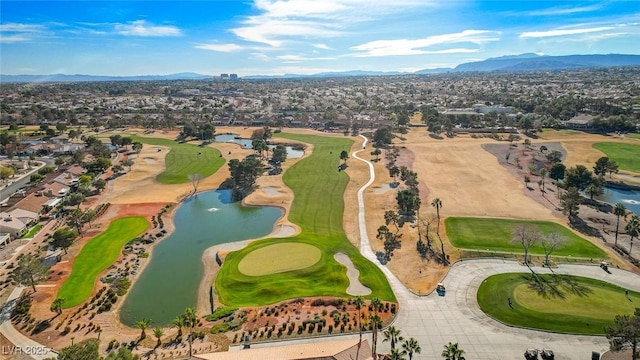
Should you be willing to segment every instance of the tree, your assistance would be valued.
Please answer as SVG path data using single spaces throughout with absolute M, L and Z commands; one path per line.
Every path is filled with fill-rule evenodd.
M 389 355 L 389 359 L 392 360 L 405 360 L 404 353 L 398 349 L 394 349 L 396 348 L 392 349 Z
M 397 192 L 396 198 L 399 212 L 406 216 L 413 216 L 419 208 L 421 201 L 417 191 L 409 189 L 404 190 Z
M 559 233 L 554 231 L 540 238 L 540 243 L 542 247 L 545 254 L 545 260 L 544 264 L 547 266 L 550 266 L 549 258 L 552 253 L 558 248 L 564 244 L 567 239 Z
M 259 154 L 262 159 L 263 156 L 263 152 L 267 150 L 268 150 L 268 146 L 265 140 L 260 138 L 261 139 L 254 139 L 252 142 L 252 147 L 255 152 Z
M 606 170 L 609 174 L 610 178 L 611 178 L 613 173 L 617 173 L 619 172 L 619 168 L 618 164 L 614 161 L 610 161 L 607 163 Z
M 542 168 L 540 171 L 541 183 L 541 187 L 544 192 L 545 183 L 545 179 L 548 173 L 548 171 L 546 168 Z
M 60 350 L 57 357 L 57 360 L 93 360 L 100 359 L 98 342 L 94 340 L 89 340 L 84 342 L 76 344 L 71 345 Z
M 590 196 L 590 200 L 593 200 L 594 196 L 598 196 L 603 194 L 604 190 L 602 186 L 594 182 L 594 183 L 589 184 L 585 189 L 585 193 Z
M 132 148 L 135 153 L 139 155 L 143 147 L 143 144 L 140 142 L 133 142 L 132 144 Z
M 37 173 L 30 175 L 30 182 L 35 184 L 41 182 L 45 177 L 44 175 Z
M 394 181 L 394 183 L 397 183 L 396 177 L 400 174 L 400 169 L 399 167 L 394 165 L 395 166 L 390 167 L 389 170 L 390 177 L 393 177 Z
M 146 337 L 146 329 L 150 326 L 151 322 L 151 320 L 145 318 L 141 318 L 143 319 L 139 320 L 135 323 L 135 327 L 139 328 L 141 330 L 141 334 L 139 340 L 141 341 L 145 339 Z
M 157 340 L 156 348 L 161 346 L 161 337 L 162 337 L 164 333 L 162 329 L 158 327 L 156 327 L 153 329 L 153 333 Z
M 74 227 L 78 233 L 78 234 L 82 234 L 82 228 L 86 221 L 86 219 L 83 211 L 79 209 L 75 209 L 67 215 L 67 224 L 70 226 Z
M 579 207 L 581 200 L 581 195 L 576 187 L 570 187 L 561 197 L 561 202 L 562 210 L 563 214 L 567 215 L 572 218 L 578 215 Z
M 99 178 L 95 180 L 93 184 L 94 188 L 99 192 L 103 192 L 101 191 L 104 190 L 106 186 L 106 180 L 102 179 L 103 178 Z
M 538 231 L 533 227 L 526 225 L 519 224 L 515 227 L 512 233 L 512 243 L 519 244 L 523 247 L 524 253 L 524 259 L 525 265 L 529 266 L 528 253 L 531 246 L 532 246 L 540 240 L 540 236 Z
M 182 337 L 182 329 L 185 325 L 185 320 L 183 316 L 177 316 L 177 317 L 173 319 L 171 323 L 171 327 L 176 328 L 178 329 L 177 337 L 180 338 Z
M 31 254 L 22 255 L 18 260 L 18 264 L 11 274 L 13 280 L 20 284 L 31 286 L 35 293 L 36 289 L 35 285 L 47 279 L 49 272 L 49 268 L 44 265 L 43 261 Z
M 630 240 L 629 256 L 632 256 L 632 252 L 633 240 L 639 236 L 640 230 L 640 219 L 637 215 L 633 215 L 626 225 L 625 228 L 626 233 L 631 237 Z
M 74 192 L 65 197 L 63 204 L 66 206 L 76 206 L 78 209 L 80 205 L 85 199 L 85 195 L 82 195 L 84 194 L 78 192 Z
M 371 153 L 371 155 L 376 156 L 375 161 L 379 161 L 379 155 L 383 152 L 378 148 L 374 149 Z
M 194 309 L 190 307 L 187 307 L 184 312 L 182 316 L 183 316 L 185 322 L 185 326 L 189 328 L 188 342 L 189 346 L 189 358 L 193 357 L 192 356 L 192 347 L 193 337 L 192 335 L 194 327 L 197 325 L 197 316 Z
M 0 166 L 0 179 L 3 183 L 8 179 L 12 178 L 14 176 L 15 172 L 15 170 L 11 167 Z
M 127 159 L 120 162 L 121 165 L 128 168 L 128 171 L 130 171 L 132 166 L 134 163 L 131 159 Z
M 137 354 L 134 355 L 127 347 L 123 346 L 119 347 L 118 351 L 113 351 L 109 352 L 109 353 L 105 359 L 106 360 L 140 360 L 140 356 Z
M 616 203 L 614 208 L 613 213 L 616 217 L 616 223 L 615 238 L 614 247 L 617 247 L 617 243 L 619 231 L 619 227 L 620 217 L 622 216 L 626 218 L 626 208 L 623 203 Z
M 358 312 L 358 321 L 359 337 L 359 341 L 358 346 L 356 352 L 356 359 L 359 359 L 359 354 L 362 341 L 362 326 L 361 311 L 362 307 L 364 304 L 364 299 L 360 296 L 356 296 L 356 297 L 353 302 L 353 303 L 355 307 Z
M 411 338 L 407 340 L 402 344 L 403 352 L 409 356 L 409 360 L 412 360 L 413 355 L 416 354 L 420 354 L 421 352 L 421 348 L 417 340 L 413 338 Z
M 109 137 L 111 144 L 112 145 L 117 148 L 121 146 L 122 144 L 122 136 L 117 134 L 116 135 L 112 135 Z
M 444 359 L 449 360 L 463 360 L 465 359 L 463 355 L 464 354 L 464 350 L 460 349 L 458 345 L 458 343 L 453 343 L 449 342 L 448 344 L 444 346 L 444 349 L 441 355 Z
M 194 173 L 196 174 L 189 174 L 188 177 L 191 182 L 194 189 L 194 194 L 197 193 L 198 187 L 201 180 L 205 178 L 204 177 L 203 175 L 199 173 Z
M 588 170 L 585 166 L 581 165 L 577 165 L 577 166 L 569 168 L 566 171 L 565 178 L 564 182 L 565 188 L 575 187 L 579 190 L 585 190 L 586 187 L 593 182 L 593 176 L 592 172 Z
M 604 176 L 606 173 L 607 169 L 607 165 L 609 161 L 609 157 L 602 157 L 597 160 L 593 169 L 595 175 L 600 175 Z
M 560 151 L 554 150 L 552 151 L 546 155 L 547 160 L 554 163 L 558 163 L 562 161 L 562 154 Z
M 381 300 L 377 297 L 373 297 L 370 304 L 374 312 L 370 317 L 370 323 L 372 327 L 372 353 L 375 359 L 377 356 L 377 348 L 378 330 L 381 324 L 381 319 L 378 314 L 378 312 L 381 306 Z
M 343 164 L 346 164 L 347 160 L 349 157 L 348 152 L 346 150 L 342 150 L 340 154 L 340 158 L 343 162 Z
M 230 172 L 233 190 L 237 192 L 242 196 L 253 188 L 256 180 L 264 171 L 264 167 L 261 161 L 253 157 L 248 157 L 240 161 L 237 159 L 231 159 L 228 164 Z
M 271 162 L 277 166 L 280 167 L 282 163 L 286 161 L 287 155 L 287 151 L 285 146 L 281 144 L 279 144 L 273 149 L 272 153 Z
M 437 227 L 436 231 L 439 236 L 440 215 L 440 210 L 442 207 L 442 201 L 438 198 L 434 198 L 436 199 L 432 200 L 431 205 L 432 206 L 436 209 L 436 215 Z
M 121 145 L 125 147 L 126 150 L 127 146 L 131 145 L 133 141 L 131 137 L 122 137 L 121 140 Z
M 389 126 L 384 126 L 379 128 L 374 132 L 373 137 L 373 142 L 375 147 L 384 147 L 387 145 L 391 144 L 394 136 L 392 130 Z
M 390 326 L 388 329 L 383 332 L 383 336 L 384 336 L 383 342 L 390 342 L 391 347 L 391 351 L 396 350 L 396 345 L 397 344 L 405 339 L 400 335 L 401 331 L 393 326 Z
M 57 297 L 53 301 L 50 308 L 51 310 L 52 311 L 57 313 L 58 314 L 62 314 L 62 305 L 66 299 Z
M 637 348 L 640 337 L 640 308 L 636 308 L 633 315 L 616 315 L 614 319 L 614 325 L 604 327 L 605 334 L 609 342 L 611 350 L 618 351 L 624 349 L 627 345 L 631 345 L 632 353 L 632 359 L 637 360 Z
M 78 236 L 77 232 L 68 228 L 58 228 L 54 233 L 52 237 L 53 239 L 50 244 L 56 249 L 60 248 L 64 250 L 67 255 L 67 249 L 72 245 L 74 241 Z

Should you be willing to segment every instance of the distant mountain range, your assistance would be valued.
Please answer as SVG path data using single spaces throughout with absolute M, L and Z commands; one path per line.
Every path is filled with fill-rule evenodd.
M 425 69 L 414 72 L 400 72 L 366 71 L 358 70 L 339 72 L 326 72 L 309 75 L 302 74 L 266 75 L 252 75 L 242 77 L 246 79 L 299 78 L 348 77 L 361 76 L 380 76 L 418 74 L 429 74 L 479 72 L 516 72 L 539 71 L 553 71 L 569 69 L 616 67 L 627 66 L 640 66 L 640 55 L 610 54 L 551 56 L 543 56 L 532 53 L 513 55 L 487 59 L 482 61 L 464 63 L 452 68 L 443 68 Z M 194 80 L 219 78 L 207 75 L 188 72 L 168 75 L 118 76 L 74 75 L 57 74 L 47 75 L 0 75 L 0 83 L 21 82 L 77 82 L 100 81 L 179 80 Z

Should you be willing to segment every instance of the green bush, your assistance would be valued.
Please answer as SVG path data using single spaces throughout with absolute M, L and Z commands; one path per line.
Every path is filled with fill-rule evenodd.
M 217 320 L 233 315 L 238 309 L 239 308 L 225 307 L 220 307 L 211 314 L 208 315 L 204 318 L 209 321 L 213 321 Z

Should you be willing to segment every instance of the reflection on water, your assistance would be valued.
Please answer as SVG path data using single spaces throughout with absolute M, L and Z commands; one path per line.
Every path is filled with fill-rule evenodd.
M 598 200 L 607 202 L 613 204 L 620 202 L 624 204 L 627 209 L 637 214 L 640 214 L 640 192 L 636 191 L 624 190 L 605 187 L 603 195 L 596 197 Z
M 215 136 L 215 142 L 229 142 L 238 144 L 246 149 L 251 149 L 253 148 L 252 144 L 252 140 L 243 138 L 236 137 L 236 135 L 232 134 L 224 134 Z M 304 154 L 304 150 L 297 150 L 290 146 L 286 146 L 287 154 L 287 158 L 301 158 Z M 277 145 L 268 145 L 270 150 L 274 149 Z

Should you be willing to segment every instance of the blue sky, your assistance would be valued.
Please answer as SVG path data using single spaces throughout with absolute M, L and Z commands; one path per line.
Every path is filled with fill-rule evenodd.
M 27 1 L 1 0 L 0 5 L 0 74 L 50 74 L 54 73 L 112 75 L 166 74 L 189 71 L 212 75 L 223 73 L 258 74 L 310 73 L 351 70 L 410 71 L 428 68 L 452 67 L 460 63 L 500 56 L 532 52 L 547 55 L 611 53 L 640 54 L 640 0 L 622 1 L 551 1 L 381 0 L 297 0 L 131 1 Z

